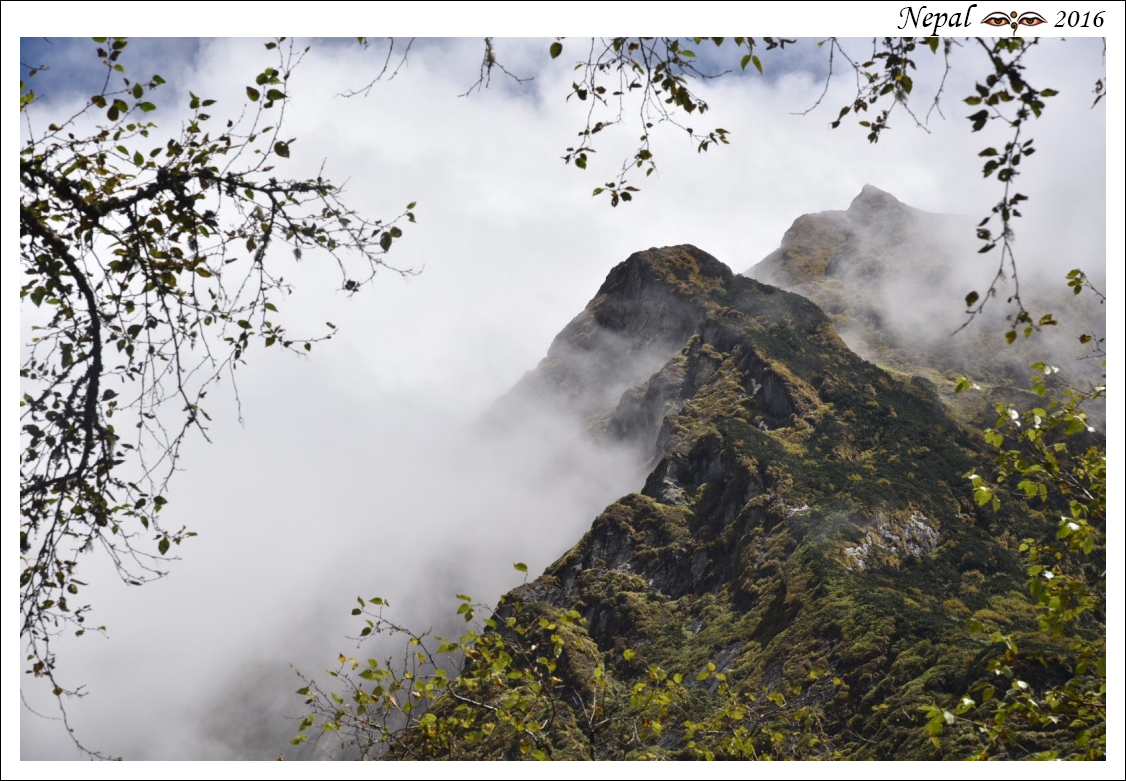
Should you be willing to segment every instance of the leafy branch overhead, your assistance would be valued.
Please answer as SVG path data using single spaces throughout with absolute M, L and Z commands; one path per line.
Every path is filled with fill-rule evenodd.
M 186 435 L 194 429 L 206 437 L 208 391 L 243 362 L 253 344 L 303 353 L 333 333 L 298 337 L 287 330 L 281 308 L 288 288 L 274 250 L 287 245 L 297 260 L 312 249 L 333 260 L 343 291 L 356 292 L 383 269 L 409 275 L 386 264 L 385 254 L 402 234 L 401 222 L 414 220 L 412 203 L 393 221 L 374 220 L 352 210 L 331 180 L 287 178 L 284 163 L 299 146 L 282 132 L 288 102 L 287 81 L 305 53 L 283 39 L 265 44 L 272 62 L 245 89 L 248 102 L 239 121 L 212 117 L 217 101 L 190 94 L 181 132 L 163 137 L 153 119 L 164 78 L 133 79 L 121 64 L 127 40 L 99 38 L 95 53 L 106 73 L 105 86 L 70 120 L 38 127 L 35 94 L 24 85 L 20 110 L 27 125 L 20 157 L 21 298 L 32 305 L 33 336 L 22 363 L 21 550 L 21 633 L 29 648 L 30 672 L 50 679 L 58 695 L 66 690 L 56 679 L 52 640 L 69 627 L 82 635 L 90 606 L 79 603 L 83 554 L 103 549 L 126 583 L 139 584 L 163 574 L 166 556 L 193 533 L 164 523 L 165 491 Z
M 700 65 L 696 52 L 688 46 L 708 45 L 723 46 L 725 38 L 710 39 L 648 38 L 593 39 L 575 66 L 577 76 L 567 97 L 590 102 L 585 128 L 579 133 L 580 145 L 567 148 L 563 160 L 585 170 L 590 154 L 595 154 L 594 136 L 612 127 L 635 123 L 640 133 L 640 143 L 632 158 L 625 161 L 615 179 L 594 190 L 594 195 L 608 194 L 612 206 L 631 199 L 638 188 L 628 182 L 634 169 L 644 170 L 647 177 L 656 170 L 651 134 L 658 124 L 668 123 L 686 132 L 701 153 L 715 144 L 726 144 L 729 131 L 723 128 L 700 132 L 687 125 L 688 117 L 705 115 L 709 105 L 693 88 L 693 82 L 720 77 L 728 72 L 712 73 Z M 752 64 L 761 74 L 763 65 L 754 50 L 758 44 L 754 38 L 735 37 L 732 41 L 737 50 L 747 49 L 740 62 L 741 70 Z M 795 42 L 789 39 L 763 38 L 766 50 L 784 47 Z M 563 55 L 563 44 L 561 39 L 551 44 L 549 53 L 553 60 Z
M 857 87 L 853 99 L 839 110 L 830 127 L 837 129 L 851 113 L 872 143 L 878 142 L 896 109 L 906 113 L 917 127 L 925 130 L 933 112 L 942 117 L 942 99 L 954 55 L 967 48 L 985 56 L 987 73 L 964 102 L 979 109 L 967 117 L 974 133 L 997 121 L 1011 132 L 1002 148 L 988 147 L 979 154 L 987 159 L 982 174 L 1002 184 L 1002 196 L 976 229 L 983 254 L 1000 248 L 996 270 L 983 295 L 975 291 L 966 296 L 967 323 L 979 314 L 1010 278 L 1013 285 L 1008 302 L 1016 305 L 1009 341 L 1051 321 L 1050 315 L 1034 319 L 1021 301 L 1017 264 L 1013 249 L 1013 221 L 1021 216 L 1018 205 L 1029 197 L 1012 189 L 1021 161 L 1035 152 L 1032 139 L 1022 139 L 1026 120 L 1039 117 L 1055 90 L 1035 88 L 1026 80 L 1024 58 L 1039 39 L 1001 38 L 988 41 L 979 37 L 965 42 L 936 37 L 873 38 L 868 56 L 854 59 L 840 39 L 830 38 L 818 43 L 828 51 L 825 89 L 806 115 L 821 104 L 834 77 L 835 64 L 843 60 Z M 597 135 L 617 126 L 633 127 L 640 133 L 637 148 L 611 180 L 593 190 L 595 196 L 607 195 L 612 206 L 633 200 L 638 190 L 635 173 L 642 170 L 647 178 L 658 167 L 653 134 L 658 125 L 668 124 L 685 131 L 700 153 L 729 142 L 730 130 L 718 127 L 702 132 L 690 123 L 707 112 L 710 106 L 696 89 L 708 81 L 748 70 L 748 66 L 763 75 L 766 53 L 797 43 L 786 38 L 627 38 L 595 39 L 582 43 L 574 68 L 576 73 L 569 96 L 590 104 L 578 145 L 567 148 L 562 160 L 585 170 L 596 151 L 594 144 Z M 943 57 L 941 79 L 926 100 L 926 115 L 914 111 L 915 74 L 920 53 Z M 575 47 L 559 38 L 549 46 L 550 57 L 556 60 Z M 730 68 L 700 65 L 701 61 L 715 62 L 729 55 Z M 1096 95 L 1103 96 L 1103 80 L 1096 83 Z M 716 50 L 701 58 L 702 47 Z M 999 228 L 988 227 L 998 218 Z
M 803 114 L 810 114 L 826 97 L 841 60 L 856 86 L 852 99 L 840 108 L 829 127 L 836 129 L 852 114 L 870 142 L 877 143 L 897 110 L 907 115 L 916 127 L 926 132 L 933 113 L 944 119 L 942 104 L 947 80 L 958 56 L 983 55 L 985 75 L 963 102 L 979 109 L 966 117 L 974 133 L 997 121 L 1011 133 L 1002 145 L 983 148 L 983 175 L 1002 185 L 1002 196 L 976 228 L 982 254 L 1000 248 L 995 271 L 983 293 L 972 291 L 965 296 L 967 326 L 1011 279 L 1012 289 L 1007 302 L 1015 306 L 1008 341 L 1054 321 L 1049 314 L 1035 319 L 1022 302 L 1014 243 L 1013 221 L 1021 215 L 1018 205 L 1029 197 L 1012 189 L 1021 161 L 1036 151 L 1032 139 L 1022 138 L 1026 120 L 1041 116 L 1045 100 L 1058 94 L 1053 88 L 1036 88 L 1026 80 L 1024 58 L 1040 39 L 1015 37 L 988 39 L 981 38 L 897 37 L 873 38 L 866 56 L 853 57 L 842 39 L 828 38 L 816 44 L 827 52 L 827 72 L 823 94 Z M 696 126 L 710 107 L 700 88 L 707 82 L 753 70 L 763 76 L 770 61 L 767 53 L 800 43 L 794 39 L 741 37 L 619 37 L 586 39 L 580 43 L 559 37 L 547 47 L 551 61 L 577 49 L 569 95 L 588 106 L 577 144 L 566 147 L 563 161 L 585 171 L 592 164 L 597 136 L 618 127 L 639 133 L 636 147 L 609 180 L 593 189 L 593 196 L 606 196 L 611 206 L 634 200 L 639 191 L 638 172 L 649 178 L 657 169 L 656 129 L 666 124 L 685 132 L 699 153 L 730 142 L 731 130 L 721 127 L 701 130 Z M 942 56 L 941 77 L 925 98 L 925 115 L 918 107 L 916 80 L 919 55 Z M 493 38 L 486 38 L 479 78 L 464 95 L 489 84 L 494 68 L 518 82 L 528 81 L 509 72 L 500 61 Z M 391 38 L 377 81 L 387 73 L 396 45 Z M 1105 79 L 1096 80 L 1094 108 L 1105 94 Z M 406 62 L 409 42 L 390 78 Z M 375 81 L 348 95 L 367 94 Z

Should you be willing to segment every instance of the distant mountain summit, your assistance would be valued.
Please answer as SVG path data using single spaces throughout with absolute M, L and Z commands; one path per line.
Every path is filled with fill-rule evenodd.
M 958 218 L 942 218 L 905 205 L 894 196 L 871 185 L 865 185 L 846 211 L 829 211 L 798 217 L 784 235 L 780 248 L 747 271 L 748 276 L 785 287 L 808 285 L 826 277 L 864 276 L 892 271 L 896 262 L 908 261 L 912 267 L 931 266 L 946 259 L 935 251 L 935 233 L 952 227 Z M 921 254 L 911 255 L 907 253 L 920 250 Z
M 1007 283 L 1001 280 L 998 297 L 979 315 L 969 320 L 964 297 L 973 289 L 983 294 L 996 271 L 1000 249 L 982 254 L 974 218 L 929 213 L 912 207 L 877 187 L 867 184 L 846 209 L 799 216 L 785 233 L 779 248 L 746 271 L 746 275 L 806 296 L 823 309 L 852 350 L 889 370 L 927 377 L 944 389 L 958 375 L 968 375 L 999 396 L 957 401 L 958 413 L 984 422 L 997 401 L 1009 397 L 1008 386 L 1026 387 L 1031 363 L 1045 360 L 1062 369 L 1062 378 L 1071 383 L 1097 383 L 1102 373 L 1098 361 L 1076 361 L 1083 353 L 1075 339 L 1082 333 L 1105 334 L 1105 313 L 1088 298 L 1076 299 L 1064 284 L 1063 271 L 1047 282 L 1028 267 L 1022 271 L 1022 298 L 1036 319 L 1052 313 L 1062 325 L 1045 328 L 1035 339 L 1007 344 L 1003 334 L 1013 328 L 1014 307 L 1006 303 Z M 1085 260 L 1077 257 L 1070 262 L 1082 267 Z
M 784 235 L 779 248 L 745 272 L 749 276 L 807 296 L 827 312 L 850 345 L 868 359 L 909 369 L 920 347 L 929 354 L 922 364 L 932 369 L 958 365 L 960 348 L 949 337 L 964 320 L 964 297 L 979 274 L 970 273 L 984 265 L 973 241 L 973 222 L 967 218 L 932 214 L 907 206 L 891 194 L 867 184 L 846 209 L 798 217 Z M 990 312 L 990 328 L 997 329 L 997 317 Z

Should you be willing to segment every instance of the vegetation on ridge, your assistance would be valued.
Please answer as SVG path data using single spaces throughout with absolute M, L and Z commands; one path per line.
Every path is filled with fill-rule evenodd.
M 1021 546 L 1055 531 L 1051 505 L 1032 501 L 982 502 L 982 488 L 959 478 L 990 459 L 990 445 L 950 417 L 928 381 L 898 379 L 847 350 L 822 313 L 805 300 L 718 270 L 695 247 L 637 253 L 627 261 L 683 282 L 665 294 L 705 300 L 695 333 L 651 380 L 665 398 L 653 470 L 643 491 L 610 504 L 579 543 L 535 580 L 512 592 L 480 629 L 437 648 L 467 654 L 442 663 L 436 678 L 426 667 L 440 664 L 419 635 L 409 677 L 394 663 L 343 661 L 337 672 L 352 700 L 333 704 L 313 682 L 302 690 L 312 711 L 302 729 L 337 732 L 364 753 L 475 758 L 766 758 L 931 759 L 964 757 L 982 750 L 981 734 L 1009 752 L 1072 756 L 1077 741 L 1098 745 L 1097 705 L 1086 700 L 1086 737 L 1032 723 L 1024 730 L 986 734 L 966 714 L 965 692 L 983 690 L 999 642 L 1046 661 L 1037 685 L 1066 691 L 1068 645 L 1041 631 L 1034 606 L 1025 595 Z M 1081 638 L 1099 637 L 1104 618 L 1088 606 Z M 368 632 L 397 629 L 379 613 L 365 617 Z M 638 405 L 655 398 L 642 386 L 620 403 Z M 359 709 L 382 720 L 374 730 Z M 477 681 L 472 698 L 459 688 Z

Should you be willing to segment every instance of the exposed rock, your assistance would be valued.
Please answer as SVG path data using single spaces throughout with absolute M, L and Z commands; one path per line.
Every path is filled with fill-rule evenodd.
M 906 522 L 897 523 L 894 519 L 880 518 L 875 525 L 867 530 L 865 541 L 858 545 L 844 548 L 845 554 L 849 557 L 849 567 L 863 570 L 867 567 L 870 554 L 877 550 L 893 554 L 897 558 L 901 555 L 921 556 L 932 552 L 938 544 L 939 532 L 927 522 L 926 516 L 921 513 L 912 511 Z

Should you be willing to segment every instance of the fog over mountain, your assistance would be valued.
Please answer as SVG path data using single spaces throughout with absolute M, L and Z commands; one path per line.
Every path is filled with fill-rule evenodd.
M 840 274 L 869 287 L 871 299 L 837 301 L 855 327 L 836 326 L 845 341 L 867 358 L 888 358 L 886 334 L 917 336 L 926 349 L 940 352 L 971 288 L 984 292 L 997 261 L 963 249 L 1000 195 L 998 183 L 982 179 L 978 150 L 1004 140 L 1000 127 L 971 135 L 959 100 L 973 89 L 973 66 L 950 72 L 943 91 L 943 113 L 924 132 L 903 115 L 875 146 L 855 126 L 826 127 L 852 95 L 846 79 L 834 79 L 819 111 L 797 116 L 819 100 L 826 62 L 810 40 L 763 59 L 766 72 L 707 82 L 708 124 L 731 130 L 731 145 L 700 154 L 671 128 L 658 138 L 659 167 L 633 202 L 614 209 L 589 195 L 632 151 L 633 129 L 602 141 L 586 173 L 558 161 L 583 125 L 586 107 L 569 101 L 570 67 L 551 67 L 547 40 L 502 39 L 496 47 L 509 71 L 536 77 L 525 84 L 495 77 L 490 89 L 459 98 L 477 77 L 481 42 L 418 40 L 401 72 L 360 99 L 337 94 L 364 85 L 384 52 L 318 39 L 288 85 L 293 174 L 343 179 L 355 209 L 386 216 L 417 200 L 418 224 L 409 226 L 388 260 L 421 273 L 406 278 L 387 272 L 355 297 L 327 288 L 322 259 L 270 256 L 295 290 L 280 306 L 293 332 L 322 333 L 330 319 L 340 332 L 305 359 L 254 351 L 237 374 L 238 403 L 229 384 L 212 393 L 210 443 L 191 441 L 169 493 L 169 517 L 200 534 L 181 546 L 166 578 L 141 588 L 126 587 L 95 555 L 83 564 L 95 621 L 108 627 L 107 637 L 64 638 L 57 649 L 64 681 L 87 684 L 87 697 L 67 703 L 70 725 L 85 745 L 130 759 L 268 759 L 309 757 L 287 745 L 303 707 L 291 665 L 315 676 L 355 648 L 355 597 L 386 597 L 396 621 L 438 633 L 459 631 L 455 594 L 468 593 L 488 604 L 523 581 L 511 564 L 525 561 L 533 578 L 571 548 L 608 504 L 645 486 L 656 439 L 605 436 L 616 425 L 611 406 L 665 365 L 697 323 L 666 309 L 626 318 L 650 343 L 615 352 L 614 338 L 582 319 L 611 269 L 645 248 L 693 245 L 738 271 L 806 293 L 776 262 L 805 215 L 828 213 L 815 236 L 839 229 L 849 252 Z M 1115 291 L 1118 268 L 1106 269 L 1107 170 L 1106 104 L 1090 110 L 1092 80 L 1104 74 L 1100 41 L 1044 41 L 1029 57 L 1029 72 L 1061 92 L 1031 127 L 1039 152 L 1022 163 L 1018 186 L 1031 197 L 1015 229 L 1022 284 L 1062 290 L 1064 272 L 1080 266 Z M 218 99 L 215 109 L 237 114 L 250 79 L 269 62 L 260 40 L 211 39 L 199 41 L 136 41 L 130 72 L 162 72 L 170 86 L 155 119 L 168 132 L 180 126 L 186 90 Z M 39 116 L 70 115 L 90 90 L 67 85 L 63 64 L 89 62 L 88 44 L 59 38 L 48 47 L 24 39 L 20 59 L 51 58 L 61 81 L 43 90 Z M 19 710 L 21 759 L 81 759 L 60 723 Z M 891 237 L 928 258 L 939 230 L 959 249 L 950 266 L 879 257 Z M 886 196 L 927 224 L 917 232 L 906 222 L 867 224 L 854 212 Z M 28 705 L 51 716 L 52 696 L 21 675 Z M 940 64 L 920 56 L 917 95 L 942 78 Z M 1009 312 L 1003 291 L 983 322 L 997 326 Z M 17 680 L 12 663 L 4 686 L 11 720 Z
M 1024 330 L 1013 322 L 1019 307 L 998 305 L 971 316 L 964 303 L 973 274 L 982 265 L 981 240 L 974 235 L 975 221 L 963 216 L 931 214 L 902 203 L 895 196 L 867 183 L 846 209 L 800 216 L 786 232 L 779 248 L 745 272 L 749 276 L 810 297 L 831 316 L 838 331 L 854 351 L 875 363 L 910 373 L 966 375 L 984 382 L 1026 385 L 1031 363 L 1042 360 L 1061 368 L 1068 382 L 1086 387 L 1101 382 L 1104 369 L 1091 351 L 1082 349 L 1077 339 L 1084 333 L 1098 337 L 1106 333 L 1106 309 L 1093 293 L 1079 299 L 1047 271 L 1041 247 L 1022 253 L 1021 300 L 1035 321 L 1052 315 L 1058 323 L 1010 346 L 1003 335 L 1011 329 Z M 1092 284 L 1105 291 L 1105 268 L 1096 264 L 1091 274 Z M 1000 284 L 997 296 L 1002 299 L 1014 285 Z

